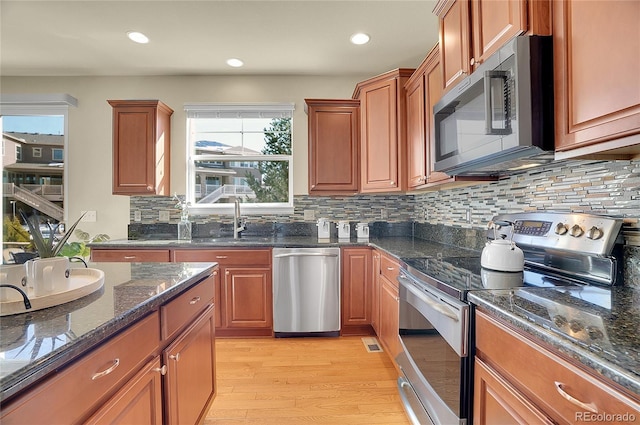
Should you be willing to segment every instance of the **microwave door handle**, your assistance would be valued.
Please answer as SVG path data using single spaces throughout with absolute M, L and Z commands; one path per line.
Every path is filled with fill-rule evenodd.
M 487 135 L 501 135 L 510 134 L 511 132 L 510 124 L 508 114 L 509 109 L 508 104 L 509 102 L 507 90 L 503 90 L 504 104 L 506 105 L 504 113 L 504 128 L 494 128 L 493 125 L 494 112 L 491 85 L 493 79 L 500 79 L 504 88 L 507 84 L 508 74 L 504 71 L 485 71 L 484 78 L 485 117 L 485 131 Z

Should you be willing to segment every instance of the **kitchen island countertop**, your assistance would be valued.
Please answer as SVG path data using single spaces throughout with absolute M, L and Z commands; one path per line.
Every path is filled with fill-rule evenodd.
M 0 317 L 0 401 L 4 401 L 54 371 L 66 365 L 71 361 L 145 316 L 210 274 L 217 263 L 88 263 L 88 267 L 105 271 L 105 280 L 102 288 L 77 300 L 46 309 Z

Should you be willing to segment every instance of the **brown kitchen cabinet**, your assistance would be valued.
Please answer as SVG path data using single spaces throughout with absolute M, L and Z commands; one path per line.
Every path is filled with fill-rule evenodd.
M 163 359 L 168 368 L 165 377 L 166 424 L 196 424 L 202 422 L 215 396 L 215 328 L 214 305 L 210 304 L 200 317 L 169 346 L 163 352 Z
M 138 393 L 138 380 L 134 377 L 157 353 L 160 342 L 160 324 L 158 312 L 149 315 L 119 334 L 59 371 L 13 401 L 3 404 L 0 416 L 0 421 L 3 425 L 20 424 L 38 424 L 51 423 L 52 417 L 59 423 L 79 423 L 88 419 L 98 408 L 107 403 L 112 411 L 119 410 L 118 406 L 129 405 L 133 402 L 130 398 L 121 404 L 109 399 L 118 392 L 117 398 L 122 397 L 121 391 L 132 396 L 151 397 L 151 394 L 145 394 L 143 389 Z M 153 368 L 149 373 L 160 376 L 162 370 Z M 148 404 L 153 405 L 157 400 L 150 400 Z M 152 380 L 156 378 L 146 376 Z
M 330 99 L 305 99 L 308 121 L 309 167 L 309 195 L 316 195 L 356 194 L 359 190 L 359 154 L 360 130 L 359 125 L 360 101 L 351 99 L 338 100 Z
M 372 257 L 373 275 L 372 284 L 373 284 L 372 291 L 371 324 L 376 335 L 380 336 L 380 289 L 381 285 L 380 272 L 381 253 L 377 250 L 372 250 Z
M 406 190 L 406 107 L 405 83 L 415 69 L 396 69 L 357 84 L 352 97 L 360 101 L 360 172 L 361 178 L 360 193 L 378 193 L 402 191 Z
M 170 121 L 173 110 L 159 100 L 107 100 L 112 107 L 113 121 L 113 195 L 170 195 Z
M 341 252 L 342 272 L 342 306 L 341 335 L 373 335 L 373 330 L 371 324 L 372 284 L 373 279 L 372 266 L 372 253 L 370 248 L 342 248 Z
M 203 262 L 215 262 L 219 263 L 220 283 L 216 289 L 219 293 L 218 312 L 216 316 L 216 334 L 221 337 L 228 336 L 271 336 L 273 332 L 273 310 L 271 249 L 255 249 L 221 250 L 200 249 L 196 250 L 184 249 L 173 250 L 173 261 Z
M 399 292 L 397 279 L 399 274 L 399 263 L 394 259 L 385 253 L 381 253 L 380 258 L 380 269 L 379 273 L 380 285 L 379 289 L 380 307 L 379 330 L 378 336 L 383 347 L 395 365 L 395 360 L 397 356 L 401 351 L 401 347 L 398 333 L 399 329 Z
M 97 248 L 91 248 L 90 255 L 91 261 L 96 262 L 169 262 L 171 257 L 169 249 L 115 249 Z
M 553 23 L 555 103 L 555 143 L 557 159 L 578 158 L 628 159 L 640 157 L 640 41 L 640 1 L 620 1 L 598 2 L 567 0 L 553 2 Z
M 142 369 L 129 383 L 108 401 L 93 415 L 84 423 L 88 424 L 140 424 L 159 425 L 163 424 L 162 407 L 162 369 L 159 356 L 145 365 Z
M 509 40 L 515 36 L 525 33 L 540 35 L 551 35 L 550 0 L 527 1 L 523 0 L 440 0 L 433 11 L 439 17 L 439 41 L 444 91 L 448 90 L 467 76 L 489 56 L 495 52 Z
M 621 389 L 612 381 L 607 380 L 595 371 L 590 371 L 570 358 L 546 346 L 508 324 L 480 310 L 476 310 L 475 317 L 476 358 L 474 376 L 475 381 L 473 409 L 474 424 L 489 424 L 502 423 L 512 417 L 520 423 L 571 423 L 580 422 L 576 415 L 581 414 L 583 418 L 596 412 L 612 415 L 633 415 L 640 418 L 640 403 Z M 523 359 L 530 365 L 536 367 L 523 367 Z

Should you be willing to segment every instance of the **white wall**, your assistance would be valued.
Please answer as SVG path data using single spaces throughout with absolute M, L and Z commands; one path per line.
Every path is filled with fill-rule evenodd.
M 0 79 L 0 88 L 2 94 L 28 94 L 67 93 L 78 99 L 78 107 L 69 110 L 69 163 L 65 166 L 69 177 L 69 203 L 66 207 L 69 221 L 74 221 L 83 210 L 97 210 L 97 223 L 82 223 L 79 227 L 91 234 L 106 233 L 113 239 L 126 238 L 129 219 L 129 197 L 112 195 L 112 123 L 111 108 L 106 99 L 160 99 L 175 111 L 172 117 L 171 176 L 171 193 L 185 194 L 186 151 L 185 147 L 186 121 L 183 104 L 193 102 L 294 102 L 296 107 L 293 126 L 294 176 L 294 194 L 306 194 L 308 185 L 307 148 L 307 117 L 304 111 L 304 98 L 350 98 L 356 83 L 370 77 L 365 75 L 348 77 L 245 76 L 107 77 L 4 77 Z

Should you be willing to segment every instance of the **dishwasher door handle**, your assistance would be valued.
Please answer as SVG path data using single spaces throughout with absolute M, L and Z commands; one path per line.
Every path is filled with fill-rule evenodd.
M 313 253 L 285 253 L 287 254 L 282 254 L 274 255 L 274 258 L 299 257 L 315 256 L 322 257 L 338 257 L 338 254 Z

